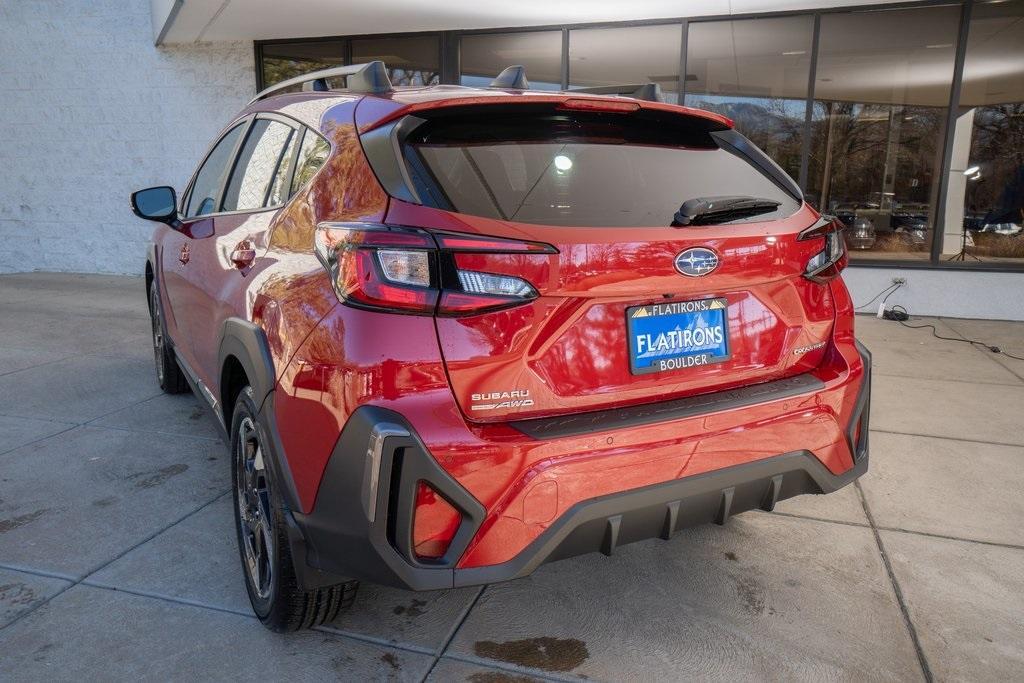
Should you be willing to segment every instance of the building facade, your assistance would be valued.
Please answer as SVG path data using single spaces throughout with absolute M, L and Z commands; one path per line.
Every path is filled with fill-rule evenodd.
M 888 299 L 920 314 L 1024 319 L 1024 0 L 986 0 L 810 7 L 730 14 L 705 5 L 703 15 L 621 19 L 537 25 L 465 26 L 456 21 L 437 30 L 367 34 L 354 19 L 331 32 L 329 22 L 319 22 L 315 35 L 274 34 L 274 26 L 248 28 L 223 5 L 209 17 L 187 15 L 189 3 L 154 1 L 151 7 L 118 0 L 0 5 L 0 84 L 9 101 L 0 111 L 0 126 L 13 133 L 0 142 L 0 157 L 7 171 L 0 179 L 0 272 L 37 269 L 94 272 L 137 272 L 149 228 L 132 217 L 126 202 L 130 190 L 156 184 L 184 185 L 200 155 L 219 130 L 256 90 L 300 73 L 345 63 L 385 60 L 396 85 L 443 83 L 485 86 L 505 65 L 524 64 L 533 88 L 552 89 L 657 82 L 667 100 L 723 113 L 799 182 L 809 202 L 846 222 L 852 260 L 846 280 L 862 306 L 899 276 L 907 283 Z M 172 42 L 192 22 L 197 28 L 188 35 L 254 39 Z M 401 28 L 436 27 L 426 8 L 421 22 L 407 17 Z M 55 5 L 66 19 L 54 22 Z

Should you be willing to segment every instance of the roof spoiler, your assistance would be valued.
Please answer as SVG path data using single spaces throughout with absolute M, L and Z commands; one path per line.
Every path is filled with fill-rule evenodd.
M 316 71 L 282 81 L 258 93 L 248 104 L 250 105 L 260 100 L 297 85 L 302 85 L 304 90 L 321 91 L 328 91 L 327 78 L 346 77 L 346 92 L 378 94 L 392 91 L 392 87 L 385 64 L 381 61 L 372 61 L 367 63 L 338 67 Z

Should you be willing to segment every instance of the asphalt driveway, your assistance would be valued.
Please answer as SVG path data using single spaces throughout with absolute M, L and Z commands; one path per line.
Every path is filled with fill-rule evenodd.
M 481 683 L 518 680 L 841 679 L 1020 680 L 1024 662 L 1024 363 L 872 318 L 858 318 L 858 333 L 875 359 L 870 472 L 861 482 L 828 497 L 808 496 L 781 504 L 775 513 L 749 512 L 721 527 L 707 527 L 625 547 L 613 557 L 591 555 L 544 566 L 531 577 L 505 584 L 420 594 L 364 585 L 353 610 L 317 631 L 281 637 L 263 629 L 248 607 L 233 535 L 226 450 L 195 398 L 163 396 L 154 381 L 143 285 L 137 278 L 30 274 L 0 276 L 0 680 L 240 679 L 465 680 Z M 974 336 L 1024 356 L 1024 323 L 930 319 L 944 334 Z

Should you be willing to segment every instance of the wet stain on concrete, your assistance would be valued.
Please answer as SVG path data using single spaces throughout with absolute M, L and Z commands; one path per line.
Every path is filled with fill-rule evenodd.
M 736 554 L 732 551 L 728 551 L 724 553 L 724 555 L 727 559 L 734 562 L 738 562 L 738 558 Z
M 526 667 L 558 672 L 571 671 L 589 658 L 589 652 L 584 642 L 577 639 L 563 639 L 548 637 L 539 637 L 505 642 L 479 641 L 473 645 L 476 655 L 485 658 L 502 661 Z
M 399 663 L 395 656 L 389 652 L 381 655 L 380 660 L 385 663 L 389 665 L 393 670 L 398 670 L 401 668 Z
M 49 511 L 48 507 L 47 509 L 40 509 L 33 512 L 0 521 L 0 533 L 5 533 L 13 530 L 30 523 Z
M 56 644 L 52 643 L 46 643 L 38 648 L 33 652 L 34 658 L 33 656 L 34 661 L 38 662 L 42 662 L 46 660 L 46 653 L 56 647 Z
M 195 406 L 189 415 L 188 419 L 194 421 L 198 421 L 204 417 L 204 412 L 203 408 L 199 406 Z
M 742 607 L 747 613 L 755 616 L 763 613 L 765 609 L 765 594 L 764 590 L 759 583 L 752 579 L 748 578 L 741 578 L 736 580 L 737 591 L 742 603 Z
M 409 617 L 416 617 L 425 613 L 425 610 L 421 609 L 428 603 L 425 600 L 413 599 L 410 605 L 398 605 L 393 610 L 394 615 L 405 615 Z
M 118 501 L 118 497 L 114 496 L 110 496 L 93 501 L 93 505 L 97 507 L 103 508 L 108 507 L 112 505 Z
M 471 674 L 467 679 L 470 683 L 533 683 L 539 679 L 523 676 L 513 675 L 503 672 L 490 671 L 486 672 L 479 672 Z
M 32 604 L 36 599 L 36 592 L 29 586 L 20 582 L 0 585 L 0 604 L 16 606 L 22 606 Z
M 142 489 L 151 488 L 159 485 L 171 477 L 178 475 L 184 472 L 188 469 L 188 465 L 184 464 L 174 464 L 159 470 L 143 478 L 136 482 L 135 487 Z

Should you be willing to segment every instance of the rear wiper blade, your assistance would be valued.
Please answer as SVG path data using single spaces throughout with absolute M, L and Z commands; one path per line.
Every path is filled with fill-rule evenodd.
M 774 211 L 780 206 L 781 202 L 768 199 L 745 196 L 717 196 L 695 198 L 685 201 L 674 215 L 672 226 L 704 225 L 727 222 L 745 217 L 753 216 Z

